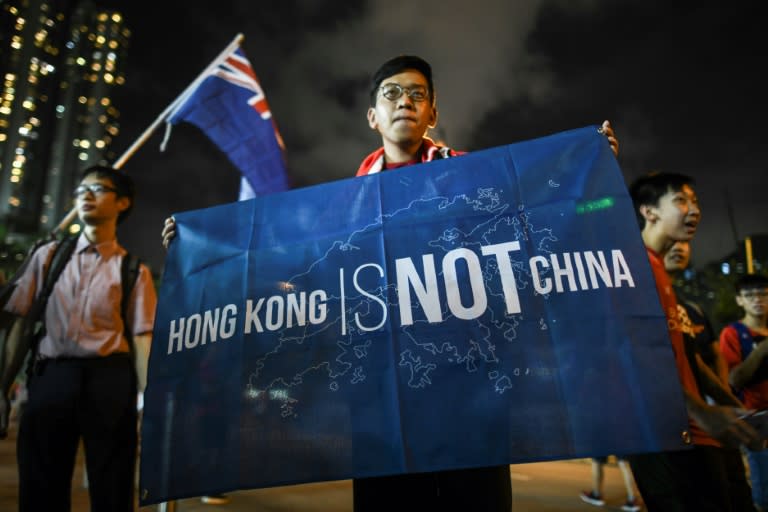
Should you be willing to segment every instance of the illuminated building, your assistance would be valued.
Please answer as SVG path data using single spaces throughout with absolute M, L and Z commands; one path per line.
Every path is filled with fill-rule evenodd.
M 5 241 L 34 238 L 55 228 L 73 207 L 71 193 L 83 169 L 90 165 L 110 162 L 113 158 L 109 148 L 119 129 L 119 112 L 111 102 L 115 88 L 124 83 L 123 66 L 129 35 L 120 13 L 97 8 L 93 3 L 61 0 L 12 0 L 0 3 L 0 68 L 3 72 L 0 87 L 0 227 Z

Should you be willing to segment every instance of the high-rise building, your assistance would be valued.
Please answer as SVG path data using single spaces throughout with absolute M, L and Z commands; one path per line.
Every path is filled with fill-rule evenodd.
M 119 112 L 112 103 L 113 91 L 124 82 L 123 63 L 130 34 L 119 12 L 98 8 L 91 1 L 49 0 L 11 0 L 0 3 L 0 69 L 3 73 L 0 88 L 0 227 L 5 241 L 36 237 L 55 228 L 67 215 L 73 206 L 71 193 L 82 169 L 94 164 L 111 162 L 110 146 L 119 129 Z

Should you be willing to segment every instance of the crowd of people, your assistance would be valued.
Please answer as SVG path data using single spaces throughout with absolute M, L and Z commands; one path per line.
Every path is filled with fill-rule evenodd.
M 134 478 L 137 443 L 137 396 L 146 382 L 146 363 L 157 297 L 148 269 L 141 264 L 135 284 L 124 282 L 122 268 L 128 252 L 117 243 L 116 229 L 133 205 L 134 192 L 131 178 L 116 170 L 99 166 L 86 169 L 73 197 L 84 229 L 58 279 L 47 289 L 46 274 L 57 245 L 54 241 L 41 247 L 14 280 L 15 289 L 3 308 L 2 324 L 10 334 L 18 330 L 38 297 L 49 294 L 43 312 L 45 330 L 34 348 L 34 362 L 29 373 L 28 398 L 21 417 L 18 436 L 19 511 L 68 510 L 73 467 L 79 440 L 83 441 L 93 511 L 134 511 Z M 670 274 L 688 267 L 691 242 L 702 217 L 692 178 L 675 173 L 649 173 L 628 185 L 668 329 L 689 418 L 690 450 L 620 455 L 617 460 L 623 472 L 627 493 L 623 510 L 678 511 L 727 511 L 768 510 L 768 451 L 764 451 L 757 415 L 748 413 L 768 406 L 768 365 L 763 364 L 768 343 L 761 343 L 768 333 L 768 278 L 758 275 L 746 275 L 737 285 L 735 299 L 745 316 L 724 328 L 718 339 L 701 307 L 674 290 Z M 460 156 L 464 153 L 431 140 L 426 133 L 438 123 L 437 97 L 430 64 L 416 56 L 398 56 L 382 64 L 372 76 L 367 122 L 381 137 L 381 147 L 364 158 L 355 175 L 360 176 Z M 424 510 L 440 509 L 507 512 L 513 507 L 509 465 L 353 479 L 353 508 L 357 512 L 400 509 L 403 495 Z M 9 382 L 21 371 L 21 359 L 6 341 L 1 373 L 0 432 L 7 427 Z M 595 454 L 593 487 L 580 498 L 599 507 L 606 503 L 602 487 L 604 454 Z M 168 217 L 162 229 L 162 244 L 167 248 L 175 236 L 175 221 Z M 620 144 L 607 120 L 600 127 L 615 156 Z M 208 503 L 226 503 L 226 496 L 202 497 Z M 124 304 L 119 290 L 132 285 Z M 742 459 L 743 452 L 749 464 L 750 483 Z

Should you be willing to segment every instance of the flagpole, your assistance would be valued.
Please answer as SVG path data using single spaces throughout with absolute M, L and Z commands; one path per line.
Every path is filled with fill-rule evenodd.
M 117 160 L 112 167 L 119 170 L 124 164 L 149 138 L 157 128 L 175 108 L 191 94 L 208 76 L 212 69 L 216 68 L 231 52 L 238 47 L 244 37 L 242 33 L 238 33 L 229 45 L 219 54 L 214 59 L 190 84 L 155 120 Z M 50 236 L 53 238 L 58 233 L 64 230 L 75 218 L 77 214 L 76 208 L 73 208 L 55 228 L 51 231 Z

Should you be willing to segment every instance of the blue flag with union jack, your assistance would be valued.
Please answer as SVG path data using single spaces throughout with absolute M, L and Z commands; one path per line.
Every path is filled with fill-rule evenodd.
M 289 186 L 281 138 L 273 119 L 263 90 L 250 63 L 241 48 L 237 47 L 217 64 L 211 68 L 210 74 L 203 79 L 198 87 L 192 90 L 169 115 L 167 122 L 173 125 L 186 121 L 199 127 L 228 157 L 243 175 L 239 200 L 286 190 Z

